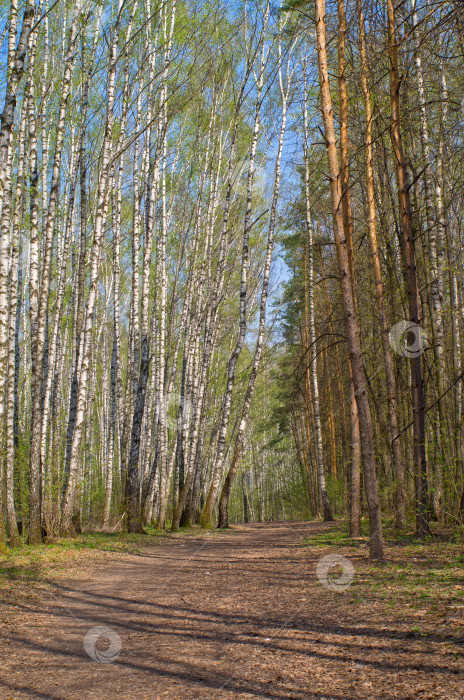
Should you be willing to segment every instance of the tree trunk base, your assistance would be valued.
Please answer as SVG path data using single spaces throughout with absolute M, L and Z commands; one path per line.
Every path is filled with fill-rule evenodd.
M 383 546 L 383 540 L 381 532 L 379 535 L 372 535 L 370 539 L 370 549 L 369 560 L 384 563 L 386 562 Z
M 62 524 L 59 529 L 59 536 L 63 538 L 69 538 L 76 537 L 77 534 L 72 523 L 68 524 L 70 525 L 64 524 Z
M 12 547 L 18 547 L 22 546 L 23 542 L 18 530 L 16 526 L 14 530 L 10 531 L 9 536 L 9 546 Z
M 224 510 L 220 508 L 219 510 L 218 519 L 217 529 L 229 529 L 228 512 L 227 508 Z
M 200 526 L 201 528 L 206 530 L 210 530 L 214 529 L 214 528 L 211 517 L 206 519 L 200 519 Z

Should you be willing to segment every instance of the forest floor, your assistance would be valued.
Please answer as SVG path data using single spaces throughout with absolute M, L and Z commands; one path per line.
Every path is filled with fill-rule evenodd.
M 367 540 L 352 541 L 344 535 L 342 526 L 303 522 L 273 523 L 234 526 L 230 531 L 183 533 L 169 537 L 151 536 L 124 549 L 50 547 L 47 554 L 8 557 L 1 562 L 0 606 L 0 700 L 29 698 L 123 700 L 265 698 L 275 700 L 381 698 L 460 700 L 464 698 L 464 560 L 461 546 L 434 540 L 422 545 L 412 538 L 387 544 L 388 563 L 375 566 L 367 560 Z M 354 570 L 354 580 L 341 592 L 322 584 L 315 570 L 322 557 L 335 554 L 347 557 Z M 106 627 L 107 637 L 97 635 Z

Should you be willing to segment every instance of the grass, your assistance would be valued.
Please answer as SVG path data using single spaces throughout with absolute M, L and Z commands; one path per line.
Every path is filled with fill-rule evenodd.
M 426 611 L 427 615 L 446 614 L 452 625 L 464 625 L 464 552 L 461 540 L 449 532 L 438 531 L 424 540 L 418 539 L 412 530 L 397 534 L 387 521 L 384 526 L 387 562 L 381 565 L 367 560 L 368 546 L 368 522 L 362 521 L 362 537 L 351 539 L 346 521 L 336 521 L 321 532 L 306 538 L 302 544 L 323 554 L 335 551 L 352 560 L 356 570 L 354 581 L 344 594 L 347 603 L 373 605 L 377 603 L 397 611 Z M 50 579 L 70 576 L 81 568 L 92 550 L 92 561 L 101 563 L 117 554 L 134 554 L 159 545 L 169 539 L 176 540 L 176 534 L 191 537 L 207 534 L 211 536 L 235 532 L 214 530 L 205 532 L 198 525 L 190 528 L 181 528 L 177 534 L 147 527 L 147 535 L 120 533 L 85 533 L 76 537 L 56 539 L 40 545 L 26 545 L 9 549 L 6 555 L 0 555 L 0 589 L 9 589 L 34 584 L 47 586 Z M 416 635 L 419 631 L 411 628 L 411 634 Z
M 77 568 L 91 549 L 98 558 L 105 558 L 111 553 L 137 554 L 144 548 L 155 546 L 168 538 L 173 537 L 170 533 L 146 527 L 147 535 L 132 534 L 119 532 L 115 533 L 84 533 L 76 537 L 51 539 L 45 543 L 37 545 L 30 545 L 26 543 L 22 546 L 9 548 L 6 553 L 0 555 L 0 589 L 15 582 L 23 582 L 42 581 L 48 578 Z
M 221 531 L 216 529 L 206 532 L 196 525 L 189 527 L 181 527 L 175 534 L 167 530 L 159 530 L 149 526 L 145 527 L 146 535 L 121 532 L 108 533 L 98 532 L 87 532 L 72 538 L 53 538 L 42 544 L 32 546 L 24 542 L 22 546 L 9 548 L 0 554 L 0 590 L 6 586 L 10 587 L 16 583 L 39 582 L 77 570 L 80 562 L 84 560 L 90 549 L 99 560 L 107 557 L 112 553 L 137 554 L 148 547 L 154 547 L 169 539 L 175 540 L 177 535 L 192 537 L 206 534 L 210 535 L 223 534 L 234 530 Z
M 356 570 L 354 581 L 346 593 L 356 603 L 361 601 L 406 611 L 412 614 L 417 610 L 430 619 L 445 615 L 450 624 L 459 628 L 464 627 L 464 555 L 461 535 L 436 529 L 432 535 L 424 539 L 419 539 L 412 530 L 397 534 L 387 521 L 384 527 L 385 546 L 387 561 L 381 564 L 367 560 L 368 546 L 368 522 L 362 521 L 362 538 L 350 538 L 347 522 L 337 522 L 324 532 L 305 539 L 303 546 L 320 549 L 334 550 L 352 560 Z M 411 629 L 412 636 L 422 633 L 419 625 Z

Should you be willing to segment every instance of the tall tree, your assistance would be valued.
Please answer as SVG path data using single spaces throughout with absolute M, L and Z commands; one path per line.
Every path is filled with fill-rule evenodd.
M 401 229 L 403 238 L 404 272 L 407 291 L 409 320 L 415 329 L 420 329 L 420 325 L 415 245 L 416 234 L 413 228 L 410 198 L 410 185 L 405 163 L 401 125 L 400 80 L 394 0 L 387 0 L 388 40 L 390 71 L 391 137 L 395 158 L 399 202 L 401 218 Z M 416 526 L 418 534 L 425 535 L 429 532 L 427 508 L 427 473 L 425 439 L 425 411 L 421 353 L 411 351 L 410 362 L 414 423 L 414 458 L 416 470 Z
M 354 301 L 348 247 L 343 225 L 342 202 L 342 190 L 335 131 L 327 58 L 325 18 L 325 0 L 315 0 L 316 37 L 324 129 L 329 169 L 334 227 L 334 231 L 344 308 L 348 344 L 359 419 L 359 427 L 361 439 L 361 452 L 364 471 L 366 493 L 369 509 L 370 535 L 370 556 L 374 559 L 384 559 L 381 514 L 373 443 L 372 424 L 362 357 L 359 326 Z

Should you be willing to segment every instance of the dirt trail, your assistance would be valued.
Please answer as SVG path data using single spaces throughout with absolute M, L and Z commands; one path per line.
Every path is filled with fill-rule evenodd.
M 91 553 L 80 579 L 54 586 L 39 606 L 36 599 L 24 600 L 0 645 L 0 699 L 30 698 L 123 700 L 265 698 L 275 700 L 377 698 L 435 698 L 453 700 L 464 698 L 464 663 L 448 663 L 442 652 L 453 641 L 442 628 L 431 640 L 409 639 L 404 621 L 390 619 L 386 612 L 353 603 L 348 593 L 333 592 L 323 587 L 316 576 L 316 563 L 325 552 L 300 545 L 302 539 L 326 526 L 303 523 L 273 523 L 238 527 L 231 533 L 179 537 L 138 555 L 117 555 L 95 566 Z M 84 638 L 90 653 L 107 654 L 108 640 L 92 645 L 91 629 L 103 626 L 111 629 L 110 651 L 120 655 L 112 663 L 93 661 L 84 648 Z

